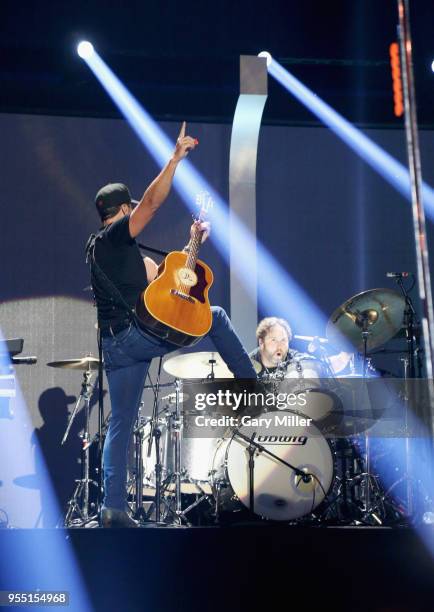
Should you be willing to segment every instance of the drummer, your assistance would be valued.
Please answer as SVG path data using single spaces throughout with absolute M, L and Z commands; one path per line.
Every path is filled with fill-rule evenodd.
M 289 347 L 293 337 L 291 327 L 285 319 L 274 317 L 267 317 L 261 320 L 256 330 L 256 336 L 258 347 L 249 354 L 256 371 L 260 380 L 284 379 L 291 364 L 295 365 L 304 360 L 309 360 L 311 364 L 316 363 L 317 367 L 310 369 L 305 373 L 307 377 L 330 376 L 335 376 L 347 368 L 353 356 L 345 352 L 341 352 L 335 355 L 328 355 L 326 360 L 317 357 L 318 347 L 315 342 L 309 343 L 313 348 L 309 349 L 309 353 L 302 353 Z
M 256 330 L 256 336 L 258 347 L 249 354 L 253 364 L 257 372 L 259 380 L 268 380 L 274 378 L 284 378 L 288 366 L 292 361 L 296 361 L 307 358 L 312 359 L 313 356 L 288 348 L 293 336 L 291 328 L 287 321 L 281 318 L 273 317 L 267 317 L 261 320 Z

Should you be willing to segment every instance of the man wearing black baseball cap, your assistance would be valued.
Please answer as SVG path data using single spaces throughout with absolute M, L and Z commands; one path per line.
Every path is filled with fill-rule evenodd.
M 99 190 L 95 198 L 95 205 L 104 226 L 97 236 L 88 243 L 88 256 L 91 262 L 92 283 L 98 311 L 98 321 L 101 332 L 104 361 L 111 399 L 111 419 L 104 445 L 103 459 L 104 479 L 104 498 L 100 521 L 104 527 L 137 527 L 126 511 L 127 453 L 132 431 L 137 415 L 145 380 L 152 358 L 161 356 L 179 348 L 148 333 L 137 327 L 132 312 L 140 294 L 157 275 L 157 265 L 149 258 L 143 260 L 135 239 L 152 218 L 169 193 L 177 164 L 199 144 L 197 140 L 185 135 L 185 121 L 177 140 L 174 152 L 167 164 L 146 190 L 142 198 L 133 209 L 131 196 L 127 187 L 121 183 L 108 184 Z M 213 320 L 209 335 L 236 378 L 256 378 L 256 373 L 244 348 L 235 332 L 225 311 L 219 307 L 212 307 Z M 191 229 L 192 234 L 197 223 L 203 232 L 202 243 L 210 231 L 209 223 L 195 221 Z

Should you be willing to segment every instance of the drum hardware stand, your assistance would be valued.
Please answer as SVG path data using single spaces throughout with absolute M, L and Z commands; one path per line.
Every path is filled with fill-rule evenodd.
M 211 359 L 207 362 L 209 363 L 211 367 L 211 371 L 207 376 L 206 378 L 210 380 L 214 380 L 215 378 L 214 367 L 217 362 L 215 359 Z
M 143 432 L 144 420 L 141 414 L 141 411 L 143 406 L 143 402 L 140 403 L 137 422 L 138 424 L 134 431 L 135 441 L 135 505 L 136 509 L 133 518 L 136 520 L 147 520 L 148 517 L 144 510 L 143 505 Z
M 180 392 L 182 387 L 182 383 L 180 379 L 175 380 L 175 413 L 173 421 L 173 428 L 175 441 L 175 513 L 177 518 L 181 521 L 182 510 L 181 507 L 181 446 L 182 426 L 183 422 L 180 410 Z
M 182 511 L 181 488 L 181 441 L 183 420 L 180 409 L 180 397 L 182 386 L 182 381 L 179 379 L 175 379 L 175 412 L 171 414 L 171 430 L 173 433 L 173 441 L 175 453 L 175 469 L 173 473 L 168 479 L 167 484 L 174 478 L 175 486 L 175 510 L 171 512 L 174 514 L 175 526 L 182 526 L 183 517 L 189 527 L 190 525 L 185 516 L 185 512 Z
M 212 507 L 212 495 L 207 494 L 197 483 L 195 483 L 201 493 L 196 496 L 196 500 L 189 506 L 184 510 L 180 514 L 185 521 L 187 526 L 191 526 L 191 524 L 188 520 L 186 515 L 193 509 L 203 502 L 201 501 L 207 501 Z
M 89 478 L 89 449 L 91 445 L 89 431 L 90 402 L 96 382 L 91 383 L 92 372 L 89 365 L 87 370 L 83 371 L 83 379 L 80 394 L 70 418 L 68 425 L 61 443 L 63 445 L 67 438 L 71 427 L 77 413 L 80 402 L 83 400 L 85 409 L 85 424 L 84 431 L 81 435 L 82 441 L 81 456 L 82 474 L 82 478 L 75 481 L 77 484 L 72 497 L 67 503 L 68 509 L 64 523 L 65 527 L 68 527 L 79 522 L 83 525 L 97 518 L 97 515 L 89 518 L 89 484 L 94 485 L 99 491 L 99 487 L 97 482 Z M 72 518 L 74 513 L 79 516 L 77 520 Z M 81 508 L 78 500 L 81 495 Z
M 379 484 L 376 477 L 372 475 L 370 471 L 371 467 L 370 462 L 370 444 L 369 433 L 365 432 L 365 450 L 364 455 L 365 471 L 352 479 L 353 483 L 363 478 L 365 491 L 364 491 L 363 523 L 370 517 L 379 525 L 383 524 L 379 515 L 381 515 L 380 508 L 371 504 L 371 495 L 375 491 L 377 495 L 380 490 Z M 378 317 L 377 312 L 368 310 L 357 314 L 356 324 L 363 330 L 361 332 L 363 343 L 362 380 L 366 381 L 368 366 L 368 358 L 367 343 L 372 331 L 369 331 L 368 326 L 376 321 Z
M 257 432 L 253 432 L 252 436 L 251 436 L 249 445 L 247 449 L 249 454 L 249 460 L 248 464 L 249 468 L 249 508 L 253 515 L 254 513 L 254 456 L 256 449 L 253 443 Z
M 162 470 L 160 446 L 161 431 L 158 426 L 158 398 L 160 387 L 160 381 L 162 361 L 162 356 L 159 360 L 158 370 L 156 383 L 154 389 L 154 400 L 153 411 L 151 419 L 151 428 L 148 441 L 147 453 L 148 459 L 151 454 L 153 440 L 155 439 L 156 455 L 155 473 L 156 479 L 155 502 L 155 524 L 161 524 L 161 484 Z
M 396 279 L 405 300 L 406 306 L 404 313 L 404 325 L 406 332 L 407 352 L 407 356 L 402 359 L 404 369 L 405 391 L 404 403 L 405 407 L 405 444 L 406 462 L 405 473 L 403 477 L 389 488 L 388 493 L 402 480 L 406 480 L 406 510 L 407 518 L 411 519 L 414 515 L 415 510 L 414 505 L 414 480 L 410 475 L 411 470 L 410 461 L 411 454 L 409 426 L 409 393 L 408 382 L 409 378 L 416 378 L 416 362 L 417 364 L 417 377 L 420 378 L 422 373 L 420 338 L 418 334 L 415 340 L 414 329 L 418 322 L 415 310 L 410 296 L 404 284 L 401 276 Z
M 159 416 L 158 407 L 158 395 L 161 386 L 172 386 L 172 383 L 165 385 L 160 385 L 160 381 L 162 357 L 160 357 L 156 384 L 151 386 L 154 393 L 154 400 L 152 418 L 147 422 L 151 424 L 151 429 L 149 435 L 147 449 L 147 456 L 150 457 L 152 449 L 153 440 L 155 439 L 156 451 L 156 461 L 155 468 L 156 484 L 154 501 L 155 513 L 155 518 L 152 522 L 156 525 L 166 525 L 161 519 L 161 488 L 162 468 L 160 448 L 161 431 L 158 425 Z M 146 523 L 150 522 L 149 516 L 152 514 L 152 507 L 147 511 L 144 510 L 143 503 L 143 428 L 146 424 L 141 414 L 142 402 L 139 409 L 138 424 L 134 431 L 135 437 L 135 488 L 136 492 L 135 501 L 136 509 L 134 518 Z
M 405 391 L 403 400 L 405 412 L 405 473 L 401 478 L 390 486 L 384 496 L 385 499 L 401 482 L 406 482 L 406 518 L 411 520 L 415 513 L 414 496 L 415 479 L 411 476 L 410 456 L 411 457 L 409 423 L 409 411 L 410 391 L 408 385 L 409 379 L 420 378 L 422 374 L 420 336 L 415 333 L 415 328 L 419 322 L 409 293 L 414 285 L 408 291 L 404 285 L 403 278 L 406 274 L 400 274 L 395 279 L 403 295 L 405 301 L 404 322 L 405 335 L 407 346 L 407 355 L 402 358 L 405 386 Z

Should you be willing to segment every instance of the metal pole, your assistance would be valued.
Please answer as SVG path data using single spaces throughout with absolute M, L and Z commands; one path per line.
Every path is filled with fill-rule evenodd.
M 413 220 L 415 238 L 419 295 L 423 310 L 422 324 L 424 340 L 426 376 L 428 380 L 432 382 L 433 374 L 434 332 L 434 313 L 433 309 L 425 217 L 422 199 L 422 180 L 417 125 L 416 102 L 412 58 L 412 42 L 411 38 L 408 0 L 397 0 L 399 19 L 398 31 L 401 57 L 405 116 L 405 125 L 410 178 Z M 433 430 L 433 417 L 434 395 L 432 383 L 429 383 L 430 399 L 431 430 Z
M 175 495 L 176 515 L 179 519 L 182 513 L 181 500 L 181 459 L 182 461 L 181 452 L 181 441 L 182 419 L 180 409 L 180 394 L 182 387 L 182 381 L 178 378 L 175 382 L 175 418 L 173 424 L 175 439 Z
M 255 236 L 256 232 L 256 169 L 259 134 L 264 106 L 267 99 L 268 77 L 266 59 L 262 57 L 240 56 L 240 93 L 233 120 L 231 137 L 229 171 L 229 192 L 231 220 L 235 217 Z M 257 325 L 257 297 L 246 290 L 240 280 L 238 265 L 237 248 L 239 236 L 231 223 L 229 235 L 230 245 L 230 308 L 231 320 L 244 345 L 253 347 L 256 342 L 254 333 Z M 256 287 L 257 269 L 256 253 L 250 260 L 249 273 L 252 285 Z

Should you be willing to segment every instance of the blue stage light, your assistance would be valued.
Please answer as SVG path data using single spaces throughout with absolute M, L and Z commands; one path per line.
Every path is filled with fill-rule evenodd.
M 258 57 L 262 57 L 266 58 L 266 61 L 267 67 L 270 66 L 270 65 L 272 61 L 272 57 L 270 53 L 266 51 L 263 51 L 258 54 Z
M 83 580 L 70 544 L 63 530 L 55 529 L 44 530 L 42 539 L 38 529 L 28 529 L 44 527 L 41 498 L 44 497 L 45 512 L 58 521 L 62 516 L 63 509 L 59 507 L 41 449 L 34 433 L 30 415 L 16 375 L 7 353 L 0 352 L 0 384 L 9 376 L 14 378 L 13 393 L 9 394 L 13 403 L 13 410 L 9 411 L 7 418 L 3 418 L 0 429 L 0 463 L 2 467 L 0 497 L 0 517 L 4 527 L 22 527 L 27 528 L 17 547 L 17 538 L 7 538 L 3 540 L 4 547 L 0 556 L 0 576 L 3 585 L 13 585 L 14 590 L 25 591 L 69 591 L 71 599 L 71 609 L 89 612 L 91 607 Z M 5 340 L 0 330 L 0 343 Z M 2 397 L 8 398 L 8 394 L 2 393 Z
M 409 173 L 407 168 L 395 159 L 369 138 L 360 130 L 355 127 L 304 85 L 295 77 L 273 59 L 268 67 L 269 73 L 285 88 L 325 124 L 357 154 L 408 200 L 411 201 L 411 193 Z M 422 193 L 426 213 L 429 218 L 434 221 L 434 190 L 427 184 L 423 182 Z
M 94 52 L 94 48 L 92 44 L 90 42 L 86 41 L 81 41 L 77 46 L 77 52 L 80 57 L 85 60 L 90 59 Z

